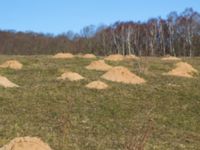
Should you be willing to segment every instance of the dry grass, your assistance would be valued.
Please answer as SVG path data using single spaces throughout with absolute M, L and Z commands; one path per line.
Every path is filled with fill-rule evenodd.
M 149 119 L 147 123 L 148 124 L 146 124 L 138 131 L 138 135 L 129 135 L 127 139 L 126 138 L 125 150 L 144 150 L 148 139 L 149 139 L 151 134 L 152 134 L 154 126 L 153 125 L 153 120 L 151 119 Z
M 162 58 L 162 60 L 169 61 L 180 61 L 181 59 L 177 57 L 173 56 L 166 56 Z

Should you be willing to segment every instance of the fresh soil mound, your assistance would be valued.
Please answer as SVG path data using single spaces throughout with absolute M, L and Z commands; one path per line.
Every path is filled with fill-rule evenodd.
M 166 74 L 166 75 L 170 75 L 184 77 L 192 78 L 193 77 L 193 73 L 198 73 L 198 71 L 191 66 L 191 65 L 185 62 L 180 62 L 176 64 L 176 68 L 172 70 L 167 73 Z
M 119 54 L 112 54 L 114 55 L 110 55 L 105 58 L 105 60 L 112 61 L 120 61 L 124 60 L 124 56 Z
M 115 67 L 110 70 L 102 76 L 102 78 L 108 80 L 116 82 L 120 82 L 128 84 L 140 84 L 145 82 L 145 80 L 139 77 L 133 73 L 131 72 L 126 68 L 121 66 L 116 66 L 118 67 Z
M 62 74 L 61 77 L 59 77 L 56 79 L 63 80 L 67 79 L 71 81 L 76 81 L 84 79 L 85 78 L 80 75 L 80 74 L 73 72 L 66 72 Z
M 21 63 L 16 60 L 9 60 L 5 62 L 1 65 L 0 64 L 0 68 L 9 68 L 13 69 L 18 70 L 22 69 L 23 65 Z
M 70 53 L 57 53 L 57 54 L 53 56 L 53 58 L 60 59 L 67 59 L 74 58 L 74 55 Z
M 92 59 L 97 57 L 93 54 L 86 54 L 82 56 L 82 58 L 91 59 Z
M 172 56 L 166 56 L 161 59 L 161 60 L 172 61 L 177 61 L 182 59 Z
M 136 56 L 131 54 L 132 55 L 127 55 L 126 54 L 125 59 L 130 60 L 139 60 L 139 57 Z
M 1 148 L 0 149 L 1 150 L 52 150 L 48 145 L 38 138 L 34 137 L 19 137 L 17 138 L 16 138 L 12 140 L 8 144 Z
M 86 65 L 86 69 L 93 70 L 103 71 L 107 71 L 111 69 L 113 67 L 109 65 L 104 62 L 104 60 L 100 60 L 96 61 L 90 62 L 92 63 L 87 66 Z
M 108 85 L 101 81 L 92 81 L 94 82 L 91 82 L 85 86 L 88 88 L 91 89 L 96 89 L 100 90 L 108 88 Z
M 19 87 L 19 86 L 15 84 L 10 81 L 5 77 L 4 76 L 0 76 L 0 86 L 7 88 L 15 87 Z

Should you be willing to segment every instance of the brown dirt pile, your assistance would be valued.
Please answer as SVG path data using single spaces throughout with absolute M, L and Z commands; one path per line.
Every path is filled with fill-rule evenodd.
M 16 138 L 12 140 L 8 144 L 1 148 L 0 149 L 1 150 L 52 150 L 48 145 L 38 138 L 34 137 L 19 137 L 17 138 Z
M 104 62 L 104 60 L 100 60 L 96 61 L 90 62 L 92 63 L 87 66 L 86 65 L 86 69 L 93 70 L 103 71 L 107 71 L 111 69 L 113 67 L 109 65 Z
M 131 54 L 132 55 L 127 55 L 126 54 L 125 59 L 130 60 L 139 60 L 139 57 L 136 56 Z
M 0 86 L 7 88 L 18 87 L 19 87 L 19 86 L 15 84 L 10 81 L 5 77 L 0 75 Z
M 74 55 L 70 53 L 57 53 L 57 54 L 53 56 L 53 58 L 60 59 L 67 59 L 74 58 Z
M 170 75 L 183 77 L 187 77 L 192 78 L 194 73 L 198 73 L 199 72 L 195 69 L 189 64 L 185 62 L 180 62 L 176 64 L 176 68 L 172 70 L 167 73 L 164 74 L 166 75 Z
M 84 77 L 83 77 L 79 74 L 74 72 L 70 72 L 68 71 L 64 73 L 59 77 L 56 79 L 60 80 L 64 80 L 67 79 L 71 81 L 78 81 L 84 79 Z
M 82 56 L 82 58 L 91 59 L 92 59 L 97 57 L 93 54 L 86 54 Z
M 161 59 L 162 60 L 171 61 L 175 61 L 182 60 L 180 58 L 172 56 L 166 56 Z
M 101 81 L 92 81 L 94 82 L 91 82 L 85 86 L 88 88 L 91 89 L 96 89 L 100 90 L 108 88 L 108 85 Z
M 139 77 L 133 73 L 131 72 L 126 68 L 121 66 L 116 66 L 118 67 L 115 67 L 110 70 L 102 76 L 102 78 L 108 80 L 116 82 L 120 82 L 128 84 L 140 84 L 145 82 L 145 80 Z
M 124 56 L 119 54 L 112 54 L 114 55 L 110 55 L 105 58 L 105 60 L 112 61 L 120 61 L 124 60 Z
M 18 70 L 22 69 L 23 66 L 19 61 L 15 60 L 9 60 L 0 65 L 0 68 L 9 68 L 13 69 Z

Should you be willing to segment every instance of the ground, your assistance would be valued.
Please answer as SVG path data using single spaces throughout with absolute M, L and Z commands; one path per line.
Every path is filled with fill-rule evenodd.
M 111 87 L 101 91 L 84 88 L 86 84 L 99 78 L 105 72 L 92 71 L 84 68 L 93 60 L 78 58 L 66 60 L 53 59 L 49 56 L 0 56 L 0 64 L 6 60 L 13 59 L 19 60 L 24 66 L 22 70 L 0 69 L 0 75 L 6 76 L 10 80 L 20 86 L 19 88 L 11 88 L 7 89 L 0 87 L 0 147 L 7 143 L 15 137 L 24 136 L 35 136 L 40 137 L 55 150 L 87 150 L 124 149 L 130 144 L 138 141 L 135 137 L 142 137 L 147 131 L 149 135 L 145 141 L 145 149 L 149 150 L 153 149 L 164 150 L 168 149 L 173 150 L 183 149 L 188 150 L 196 150 L 200 148 L 200 75 L 196 75 L 196 77 L 191 79 L 178 77 L 166 76 L 162 75 L 173 68 L 175 61 L 167 62 L 163 61 L 159 58 L 143 58 L 138 61 L 106 62 L 111 65 L 122 65 L 127 67 L 133 72 L 147 81 L 145 84 L 137 85 L 130 85 L 111 82 L 102 80 Z M 76 72 L 87 78 L 86 80 L 75 82 L 55 80 L 67 69 Z M 186 58 L 185 61 L 189 63 L 200 72 L 200 58 Z

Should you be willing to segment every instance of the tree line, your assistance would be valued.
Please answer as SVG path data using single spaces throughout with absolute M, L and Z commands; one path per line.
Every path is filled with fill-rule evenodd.
M 114 24 L 107 26 L 103 26 L 96 27 L 92 25 L 83 28 L 80 33 L 74 33 L 71 31 L 55 36 L 51 34 L 46 34 L 31 32 L 21 32 L 0 30 L 0 54 L 19 54 L 23 55 L 44 54 L 54 54 L 58 52 L 85 53 L 93 53 L 99 55 L 106 55 L 114 53 L 126 55 L 129 54 L 133 54 L 141 56 L 161 56 L 165 55 L 182 56 L 200 56 L 200 14 L 191 8 L 187 8 L 186 10 L 179 14 L 176 12 L 172 12 L 164 19 L 160 17 L 156 18 L 152 18 L 145 22 L 135 22 L 131 21 L 127 22 L 115 22 Z

